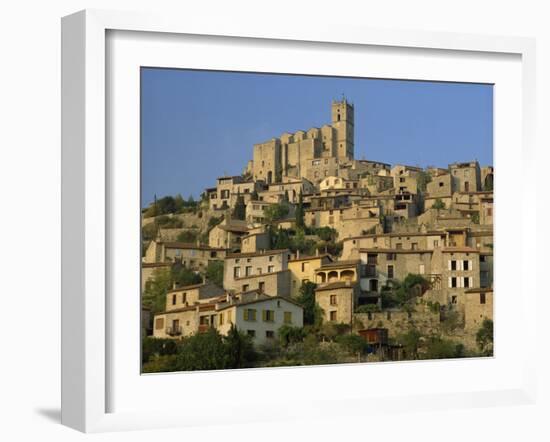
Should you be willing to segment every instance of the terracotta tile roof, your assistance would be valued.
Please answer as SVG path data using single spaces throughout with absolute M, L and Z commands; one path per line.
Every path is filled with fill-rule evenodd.
M 213 248 L 208 246 L 193 244 L 195 243 L 174 242 L 166 242 L 162 241 L 158 243 L 164 244 L 166 248 L 189 249 L 202 250 L 223 251 L 226 249 L 222 248 Z
M 346 288 L 350 289 L 354 289 L 355 287 L 358 283 L 356 282 L 340 281 L 336 281 L 338 282 L 326 283 L 328 284 L 318 286 L 315 290 L 316 292 L 318 291 L 322 291 L 339 289 Z
M 289 250 L 287 249 L 275 249 L 271 250 L 267 250 L 258 252 L 240 253 L 229 253 L 226 255 L 226 259 L 231 258 L 233 259 L 238 258 L 243 258 L 259 256 L 265 256 L 281 254 L 287 252 L 288 254 Z

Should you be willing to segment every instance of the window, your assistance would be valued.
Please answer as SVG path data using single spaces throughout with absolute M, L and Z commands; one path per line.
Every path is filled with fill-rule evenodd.
M 329 315 L 330 321 L 336 321 L 337 319 L 337 311 L 331 311 Z
M 254 338 L 256 334 L 255 330 L 247 330 L 247 335 Z
M 453 304 L 457 304 L 457 297 L 456 295 L 452 295 L 451 299 L 451 303 Z
M 234 267 L 234 277 L 236 278 L 240 277 L 240 267 Z
M 264 281 L 260 281 L 259 283 L 259 287 L 258 288 L 260 292 L 264 292 L 265 288 L 265 283 Z
M 247 266 L 245 269 L 245 274 L 246 276 L 250 276 L 252 273 L 252 268 L 251 266 Z
M 186 303 L 187 301 L 186 293 L 185 291 L 182 295 L 182 303 Z
M 485 304 L 486 302 L 486 294 L 484 293 L 480 293 L 480 304 Z
M 225 314 L 221 313 L 219 315 L 219 324 L 220 326 L 224 324 L 224 315 Z
M 387 276 L 389 279 L 393 279 L 394 277 L 394 266 L 392 265 L 388 265 L 387 270 Z
M 307 262 L 303 262 L 301 265 L 301 271 L 304 272 L 306 271 L 307 266 L 309 263 Z
M 402 249 L 402 243 L 397 243 L 396 245 L 396 249 Z
M 273 339 L 275 336 L 274 331 L 270 330 L 267 330 L 265 333 L 266 338 L 269 339 Z
M 377 263 L 377 254 L 368 254 L 367 257 L 367 264 L 372 265 L 376 265 Z
M 450 280 L 450 287 L 455 288 L 457 287 L 457 277 L 451 277 Z
M 401 183 L 405 182 L 405 178 L 403 177 L 401 177 L 400 180 Z
M 464 277 L 464 282 L 463 286 L 466 288 L 469 288 L 471 286 L 470 281 L 470 277 Z
M 177 301 L 177 296 L 178 295 L 174 294 L 172 296 L 172 305 L 175 305 Z
M 443 182 L 439 182 L 439 187 L 443 187 L 444 185 L 444 183 Z
M 337 305 L 337 296 L 335 295 L 330 295 L 330 305 Z
M 269 266 L 268 267 L 268 273 L 273 273 L 274 271 L 274 267 L 275 266 L 271 265 Z
M 455 260 L 451 260 L 450 263 L 450 268 L 452 271 L 456 271 L 457 269 L 457 261 Z
M 438 248 L 439 246 L 439 242 L 438 240 L 434 240 L 433 242 L 433 246 L 434 248 Z
M 257 274 L 261 275 L 262 273 L 262 269 L 263 268 L 259 267 L 257 269 Z
M 386 259 L 389 261 L 394 261 L 396 258 L 396 254 L 392 253 L 387 253 L 386 255 Z
M 418 248 L 418 243 L 411 243 L 411 249 L 413 250 L 417 250 Z
M 244 309 L 243 312 L 243 319 L 246 321 L 256 321 L 256 310 L 254 309 Z
M 177 249 L 176 248 L 175 255 L 176 256 L 178 257 L 181 256 L 181 250 Z
M 287 324 L 291 324 L 292 322 L 292 312 L 286 311 L 284 313 L 284 323 Z
M 272 262 L 274 257 L 275 256 L 269 256 L 269 261 Z
M 272 310 L 263 310 L 262 313 L 262 320 L 265 322 L 274 322 L 275 318 L 275 312 Z
M 163 329 L 164 327 L 164 318 L 157 318 L 155 321 L 155 329 L 158 330 Z
M 467 260 L 463 260 L 463 270 L 465 271 L 472 270 L 469 267 L 469 261 Z
M 247 292 L 249 290 L 249 286 L 248 284 L 244 284 L 242 287 L 242 291 L 245 292 Z

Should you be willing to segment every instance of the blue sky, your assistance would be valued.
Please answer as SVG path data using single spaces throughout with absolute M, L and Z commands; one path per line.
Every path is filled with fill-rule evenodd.
M 265 141 L 282 133 L 319 127 L 330 122 L 331 101 L 345 96 L 355 107 L 355 157 L 395 164 L 447 166 L 451 162 L 477 159 L 481 165 L 493 165 L 493 88 L 489 85 L 283 75 L 143 68 L 141 74 L 142 207 L 148 205 L 154 198 L 181 193 L 186 199 L 190 194 L 197 198 L 205 187 L 214 187 L 216 178 L 225 174 L 239 174 L 251 158 L 253 144 Z

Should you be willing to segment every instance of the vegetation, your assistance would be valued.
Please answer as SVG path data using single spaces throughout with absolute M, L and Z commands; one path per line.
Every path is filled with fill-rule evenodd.
M 283 203 L 274 204 L 267 206 L 264 210 L 264 214 L 267 221 L 269 223 L 283 219 L 288 215 L 290 209 L 288 203 L 283 202 Z
M 315 296 L 315 292 L 316 284 L 308 281 L 305 281 L 300 288 L 299 295 L 296 300 L 304 309 L 303 317 L 304 325 L 310 325 L 318 328 L 322 323 L 322 318 L 323 312 L 320 306 L 316 303 Z
M 355 309 L 355 313 L 372 313 L 380 311 L 380 309 L 377 304 L 365 304 L 360 306 Z
M 442 210 L 440 209 L 445 209 L 446 207 L 445 203 L 439 198 L 438 197 L 432 206 L 433 209 Z
M 426 192 L 427 186 L 428 183 L 432 181 L 432 178 L 430 174 L 424 171 L 421 171 L 417 174 L 417 178 L 416 176 L 418 190 L 422 192 Z
M 471 214 L 471 219 L 474 224 L 479 224 L 480 222 L 480 217 L 479 212 L 475 212 Z
M 476 342 L 480 351 L 482 355 L 487 356 L 492 356 L 493 352 L 494 337 L 493 336 L 493 320 L 485 319 L 482 324 L 480 328 L 476 334 Z
M 142 299 L 143 305 L 151 308 L 153 314 L 161 312 L 165 310 L 167 292 L 172 288 L 175 283 L 178 286 L 185 286 L 195 284 L 202 282 L 202 278 L 199 274 L 184 267 L 173 266 L 169 269 L 165 268 L 155 269 L 153 273 L 152 278 L 146 285 Z
M 211 261 L 208 265 L 205 274 L 207 281 L 211 282 L 219 286 L 219 287 L 223 287 L 224 264 L 223 261 Z
M 431 287 L 430 282 L 421 275 L 413 274 L 408 274 L 402 282 L 396 280 L 392 280 L 391 286 L 386 286 L 382 288 L 382 308 L 412 308 L 414 305 L 417 297 L 421 295 Z
M 190 230 L 186 230 L 182 232 L 177 236 L 177 241 L 187 243 L 195 243 L 199 237 L 198 231 Z
M 233 219 L 240 220 L 245 220 L 246 216 L 246 207 L 244 199 L 244 197 L 238 193 L 232 215 Z
M 177 371 L 200 370 L 229 369 L 251 367 L 257 359 L 257 353 L 254 349 L 251 338 L 238 330 L 233 325 L 226 336 L 222 337 L 215 329 L 211 329 L 204 333 L 199 333 L 183 339 L 182 341 L 164 340 L 149 338 L 143 341 L 142 359 L 144 372 Z M 171 341 L 170 345 L 165 341 Z
M 176 197 L 168 196 L 158 199 L 155 197 L 155 201 L 145 210 L 144 215 L 145 218 L 150 217 L 156 217 L 162 215 L 169 214 L 184 213 L 197 210 L 199 203 L 194 200 L 193 196 L 190 196 L 186 201 L 179 193 Z
M 303 204 L 303 197 L 302 190 L 300 190 L 298 202 L 296 209 L 295 216 L 296 228 L 299 229 L 305 229 L 304 211 Z

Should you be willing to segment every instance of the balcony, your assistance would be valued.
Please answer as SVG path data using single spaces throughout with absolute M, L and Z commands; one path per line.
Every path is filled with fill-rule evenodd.
M 167 327 L 166 330 L 166 334 L 170 336 L 180 336 L 182 333 L 182 327 L 180 326 L 173 326 L 171 327 Z
M 204 333 L 211 329 L 212 327 L 208 324 L 199 324 L 198 331 L 200 333 Z

